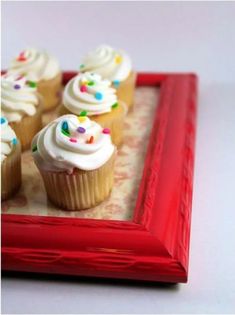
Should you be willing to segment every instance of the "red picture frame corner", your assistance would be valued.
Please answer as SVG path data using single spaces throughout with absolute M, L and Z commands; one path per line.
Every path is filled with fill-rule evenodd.
M 160 98 L 157 108 L 149 141 L 142 178 L 132 221 L 120 221 L 54 217 L 2 214 L 2 270 L 19 271 L 115 278 L 131 279 L 166 282 L 187 282 L 188 274 L 191 215 L 196 126 L 197 92 L 197 75 L 190 73 L 183 74 L 159 73 L 139 73 L 137 79 L 137 86 L 160 86 Z M 65 72 L 63 78 L 65 83 L 77 73 Z

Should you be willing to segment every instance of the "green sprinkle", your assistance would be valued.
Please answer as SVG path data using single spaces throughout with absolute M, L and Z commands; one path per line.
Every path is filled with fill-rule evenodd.
M 79 116 L 87 116 L 87 111 L 83 111 L 81 112 L 80 112 Z
M 117 102 L 113 104 L 112 107 L 113 108 L 119 107 L 118 106 L 119 104 Z
M 34 145 L 32 148 L 32 152 L 38 151 L 37 150 L 37 145 Z
M 70 136 L 70 133 L 63 129 L 60 131 L 66 136 Z
M 89 81 L 88 84 L 89 86 L 93 86 L 95 84 L 94 81 Z
M 27 81 L 27 84 L 32 88 L 38 87 L 37 86 L 36 82 L 31 81 Z
M 80 65 L 80 69 L 84 68 L 85 66 L 86 65 L 82 64 Z

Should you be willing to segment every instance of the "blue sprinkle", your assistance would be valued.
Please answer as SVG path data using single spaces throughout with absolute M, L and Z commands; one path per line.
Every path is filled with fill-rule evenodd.
M 3 117 L 1 117 L 1 124 L 4 124 L 6 121 L 7 120 Z
M 66 131 L 68 131 L 68 124 L 65 120 L 62 124 L 62 129 Z
M 114 87 L 117 87 L 115 88 L 119 87 L 120 83 L 120 81 L 118 80 L 114 80 L 113 83 Z
M 18 142 L 19 141 L 15 138 L 13 138 L 12 141 L 13 145 L 16 145 Z
M 95 94 L 95 98 L 98 100 L 102 100 L 103 98 L 103 94 L 99 92 L 96 92 Z

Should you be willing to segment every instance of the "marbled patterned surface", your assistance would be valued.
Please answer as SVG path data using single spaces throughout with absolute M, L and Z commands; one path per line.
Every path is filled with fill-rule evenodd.
M 47 202 L 47 198 L 44 189 L 42 180 L 29 151 L 24 153 L 22 157 L 23 162 L 22 167 L 22 176 L 23 178 L 21 190 L 11 199 L 2 203 L 2 212 L 9 214 L 21 214 L 34 215 L 89 218 L 102 219 L 129 220 L 131 219 L 135 205 L 142 173 L 149 136 L 152 125 L 153 117 L 156 108 L 158 93 L 158 89 L 147 87 L 136 88 L 135 105 L 133 112 L 129 113 L 125 120 L 124 143 L 118 153 L 115 166 L 115 183 L 111 194 L 109 198 L 101 204 L 91 209 L 80 211 L 63 211 L 54 207 L 51 203 Z M 44 124 L 55 118 L 55 113 L 44 115 Z

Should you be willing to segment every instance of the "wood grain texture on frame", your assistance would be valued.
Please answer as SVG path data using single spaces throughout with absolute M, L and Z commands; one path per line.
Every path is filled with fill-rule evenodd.
M 186 282 L 188 273 L 189 249 L 192 194 L 194 151 L 196 124 L 197 80 L 195 74 L 171 74 L 139 73 L 137 80 L 137 86 L 161 86 L 160 100 L 155 116 L 146 156 L 145 164 L 134 214 L 133 221 L 96 220 L 90 219 L 47 217 L 7 214 L 2 214 L 2 269 L 7 270 L 63 274 L 117 278 L 170 282 Z M 64 72 L 64 84 L 77 73 L 75 72 Z

